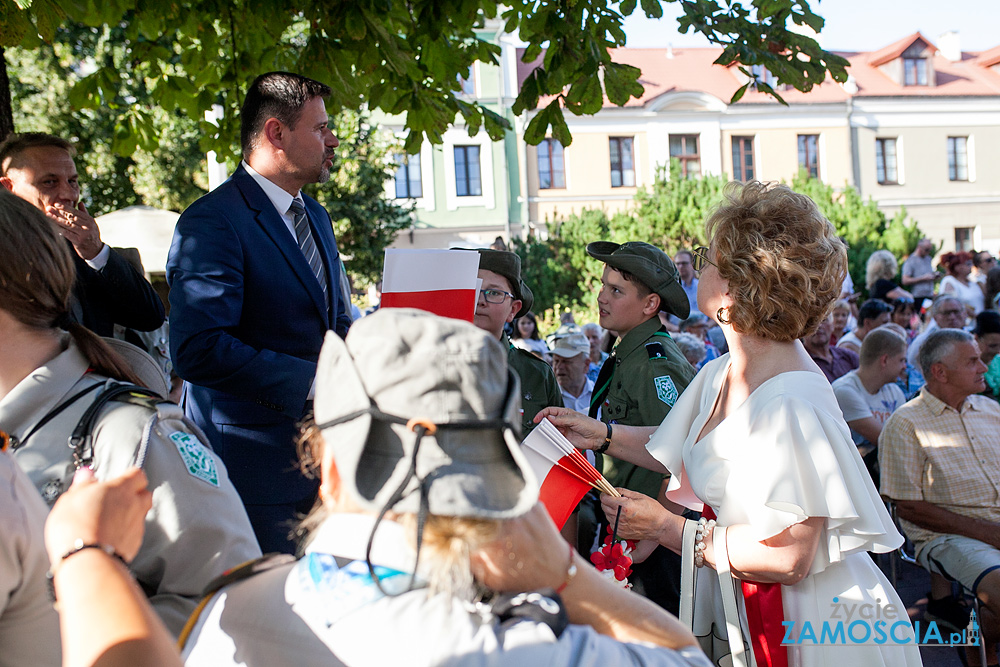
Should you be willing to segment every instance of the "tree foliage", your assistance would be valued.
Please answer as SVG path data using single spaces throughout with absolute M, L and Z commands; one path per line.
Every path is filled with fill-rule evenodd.
M 484 30 L 515 32 L 528 44 L 524 62 L 545 56 L 524 82 L 513 107 L 515 115 L 534 108 L 546 97 L 546 107 L 531 120 L 524 136 L 535 144 L 549 132 L 567 146 L 572 141 L 562 113 L 591 114 L 599 110 L 605 97 L 619 106 L 642 94 L 638 68 L 612 62 L 610 49 L 626 45 L 622 22 L 637 9 L 637 0 L 507 0 L 502 4 L 485 0 L 363 0 L 305 3 L 294 0 L 175 0 L 166 3 L 125 0 L 0 0 L 0 46 L 33 48 L 55 39 L 57 29 L 67 21 L 111 32 L 126 57 L 116 62 L 96 61 L 94 70 L 73 85 L 70 102 L 78 109 L 109 108 L 114 119 L 116 153 L 128 155 L 137 147 L 152 151 L 159 140 L 151 108 L 179 110 L 201 126 L 201 150 L 230 151 L 245 87 L 257 74 L 272 70 L 293 70 L 325 82 L 333 88 L 329 106 L 334 115 L 366 105 L 393 114 L 406 113 L 406 151 L 416 153 L 424 137 L 441 144 L 444 132 L 459 116 L 472 135 L 482 127 L 494 141 L 500 139 L 510 123 L 495 111 L 460 96 L 460 82 L 475 62 L 496 63 L 501 49 Z M 719 64 L 764 65 L 779 82 L 807 91 L 830 73 L 837 82 L 846 80 L 846 62 L 790 28 L 806 25 L 818 31 L 824 22 L 804 0 L 755 0 L 746 7 L 739 2 L 718 3 L 714 0 L 664 0 L 682 3 L 681 32 L 697 31 L 724 48 Z M 149 81 L 148 95 L 141 104 L 122 94 L 132 80 Z M 662 17 L 662 0 L 641 0 L 641 11 L 651 18 Z M 218 127 L 201 119 L 214 103 L 223 106 L 224 116 Z M 765 82 L 757 82 L 758 89 L 774 93 Z

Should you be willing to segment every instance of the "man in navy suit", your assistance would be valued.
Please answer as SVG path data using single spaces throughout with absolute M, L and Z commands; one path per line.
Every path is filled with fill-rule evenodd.
M 241 112 L 242 163 L 228 181 L 190 206 L 178 220 L 167 264 L 170 299 L 171 353 L 177 372 L 185 381 L 184 410 L 207 434 L 241 496 L 263 551 L 294 552 L 288 536 L 297 514 L 311 510 L 318 484 L 298 470 L 295 443 L 298 423 L 311 412 L 316 365 L 325 332 L 332 329 L 344 337 L 350 322 L 339 288 L 339 257 L 329 215 L 319 204 L 299 191 L 305 184 L 328 181 L 338 140 L 329 128 L 324 101 L 331 91 L 326 85 L 295 74 L 274 72 L 259 76 L 251 86 Z

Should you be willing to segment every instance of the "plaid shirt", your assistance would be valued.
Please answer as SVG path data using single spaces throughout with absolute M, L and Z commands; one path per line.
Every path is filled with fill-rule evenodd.
M 955 513 L 1000 524 L 1000 404 L 977 394 L 968 397 L 957 411 L 923 388 L 917 397 L 900 407 L 884 425 L 879 441 L 879 460 L 881 472 L 881 493 L 890 499 L 925 501 Z M 918 545 L 941 535 L 901 520 L 904 531 Z

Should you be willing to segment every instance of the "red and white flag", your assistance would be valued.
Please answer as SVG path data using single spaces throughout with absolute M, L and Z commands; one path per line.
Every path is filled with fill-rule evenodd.
M 592 488 L 618 495 L 581 452 L 576 449 L 547 419 L 543 419 L 522 443 L 522 450 L 540 483 L 539 496 L 555 524 L 561 529 L 583 496 Z
M 472 251 L 433 249 L 429 250 L 385 249 L 381 308 L 416 308 L 439 315 L 472 322 L 475 314 L 478 281 L 479 253 Z

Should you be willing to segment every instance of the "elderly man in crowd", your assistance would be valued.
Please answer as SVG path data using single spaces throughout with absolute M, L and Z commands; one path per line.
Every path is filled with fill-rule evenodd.
M 847 349 L 830 345 L 830 340 L 833 327 L 832 317 L 828 316 L 818 327 L 814 333 L 801 339 L 803 345 L 810 356 L 831 383 L 849 372 L 859 367 L 859 354 Z
M 877 455 L 877 443 L 884 424 L 894 411 L 906 402 L 904 394 L 895 381 L 906 369 L 906 340 L 895 332 L 884 327 L 871 332 L 862 343 L 859 369 L 850 371 L 832 383 L 833 389 L 854 441 L 876 486 L 880 483 Z
M 927 383 L 918 396 L 898 409 L 884 425 L 880 439 L 881 493 L 896 503 L 904 531 L 915 543 L 917 560 L 925 569 L 961 583 L 983 601 L 980 623 L 987 650 L 987 664 L 997 664 L 996 644 L 1000 636 L 1000 454 L 1000 404 L 978 394 L 983 391 L 985 367 L 972 334 L 956 329 L 943 329 L 929 335 L 921 348 L 919 362 Z M 928 609 L 936 602 L 931 598 Z
M 966 311 L 961 301 L 953 295 L 938 295 L 933 302 L 931 310 L 931 321 L 923 332 L 911 342 L 908 350 L 907 359 L 910 364 L 916 367 L 920 367 L 918 357 L 920 349 L 925 339 L 933 332 L 945 328 L 952 328 L 959 329 L 964 327 L 966 320 Z
M 857 317 L 858 325 L 856 329 L 846 334 L 837 342 L 837 346 L 860 354 L 861 345 L 866 335 L 876 328 L 885 324 L 891 320 L 893 309 L 888 303 L 879 299 L 868 299 L 859 309 Z
M 579 332 L 557 337 L 553 340 L 553 369 L 562 394 L 564 406 L 585 414 L 588 414 L 594 383 L 586 376 L 589 366 L 590 344 L 585 336 Z
M 113 336 L 115 324 L 139 331 L 154 331 L 164 323 L 165 315 L 163 303 L 149 282 L 120 254 L 102 241 L 97 223 L 81 199 L 79 178 L 74 160 L 76 150 L 70 142 L 62 138 L 42 133 L 11 134 L 0 146 L 0 184 L 41 211 L 54 223 L 73 250 L 71 254 L 76 271 L 70 318 L 103 337 Z

